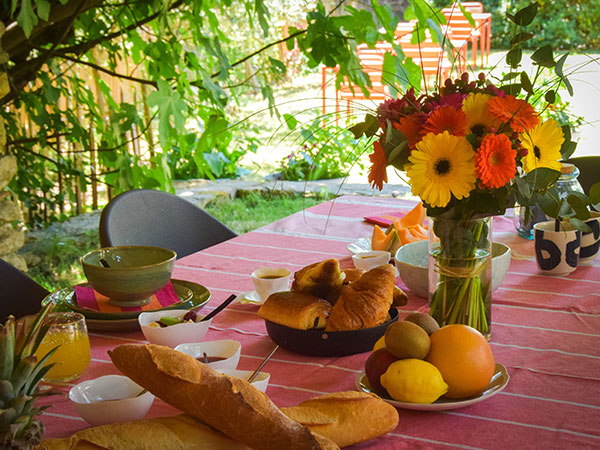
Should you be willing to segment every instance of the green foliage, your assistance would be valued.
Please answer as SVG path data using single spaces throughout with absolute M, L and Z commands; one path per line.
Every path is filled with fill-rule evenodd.
M 284 180 L 296 181 L 338 178 L 347 176 L 353 165 L 358 165 L 361 169 L 365 167 L 360 159 L 365 149 L 350 131 L 335 124 L 323 124 L 320 119 L 316 119 L 313 123 L 300 129 L 300 134 L 303 140 L 301 148 L 293 152 L 281 161 L 281 175 Z M 288 119 L 288 126 L 292 125 Z

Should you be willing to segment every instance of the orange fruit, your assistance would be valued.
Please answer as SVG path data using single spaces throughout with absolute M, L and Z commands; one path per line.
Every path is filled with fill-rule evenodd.
M 425 360 L 436 366 L 441 373 L 444 380 L 449 386 L 446 397 L 458 399 L 473 396 L 479 394 L 488 386 L 495 371 L 495 361 L 491 348 L 482 334 L 474 328 L 465 325 L 453 324 L 442 327 L 430 335 L 431 343 L 430 350 Z

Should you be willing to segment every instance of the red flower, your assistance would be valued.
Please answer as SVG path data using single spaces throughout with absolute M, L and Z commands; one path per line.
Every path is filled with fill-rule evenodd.
M 499 188 L 505 185 L 515 176 L 516 170 L 516 151 L 512 146 L 510 139 L 505 134 L 488 134 L 483 138 L 475 156 L 476 174 L 484 187 L 491 188 Z
M 465 136 L 468 123 L 467 117 L 463 111 L 452 106 L 441 106 L 433 111 L 429 116 L 423 128 L 422 133 L 424 135 L 428 133 L 440 134 L 446 131 L 455 136 Z
M 398 129 L 406 136 L 408 143 L 409 149 L 414 149 L 416 144 L 418 143 L 421 138 L 421 133 L 423 125 L 424 119 L 424 115 L 419 113 L 414 113 L 414 114 L 400 118 L 397 123 L 393 124 L 394 128 Z
M 373 145 L 374 152 L 369 156 L 372 165 L 369 171 L 368 180 L 373 187 L 377 187 L 381 191 L 383 187 L 383 183 L 388 181 L 386 169 L 387 165 L 387 159 L 384 151 L 379 141 L 375 141 Z
M 521 133 L 532 128 L 538 124 L 539 119 L 533 107 L 526 101 L 518 99 L 513 96 L 508 95 L 504 97 L 494 97 L 488 101 L 489 112 L 505 123 L 509 123 L 513 131 Z

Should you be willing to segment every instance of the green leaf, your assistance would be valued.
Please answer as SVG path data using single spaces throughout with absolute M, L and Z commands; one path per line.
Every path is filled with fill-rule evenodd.
M 520 32 L 513 37 L 510 42 L 511 46 L 516 46 L 532 38 L 534 35 L 533 33 L 525 32 Z
M 506 55 L 506 62 L 509 66 L 513 68 L 513 69 L 518 67 L 522 59 L 522 52 L 521 48 L 515 47 L 508 51 Z
M 375 135 L 379 129 L 379 120 L 374 116 L 370 114 L 366 114 L 364 121 L 356 124 L 348 129 L 351 131 L 356 139 L 360 138 L 362 136 L 371 137 Z
M 499 89 L 510 95 L 516 96 L 520 93 L 521 89 L 521 84 L 519 83 L 512 83 L 514 84 L 503 85 L 499 87 Z
M 592 230 L 585 222 L 581 220 L 576 217 L 569 217 L 568 221 L 575 229 L 585 233 L 590 233 Z
M 274 70 L 283 76 L 286 72 L 286 68 L 285 64 L 281 61 L 277 59 L 270 57 L 269 56 L 269 60 Z
M 538 49 L 533 53 L 531 57 L 532 61 L 537 64 L 541 66 L 550 68 L 555 67 L 556 63 L 554 60 L 553 51 L 551 45 L 547 45 L 543 46 Z
M 521 86 L 528 94 L 533 95 L 534 91 L 533 86 L 526 72 L 524 70 L 522 73 L 521 71 L 520 82 Z
M 599 182 L 592 185 L 589 190 L 589 197 L 591 202 L 595 209 L 600 209 L 598 206 L 600 205 L 600 182 Z
M 564 74 L 563 69 L 564 64 L 568 55 L 568 53 L 563 54 L 556 63 L 554 68 L 555 72 L 564 84 L 569 94 L 569 95 L 573 96 L 574 93 L 573 88 L 570 82 Z
M 538 7 L 538 2 L 534 2 L 520 10 L 514 15 L 507 13 L 506 16 L 513 22 L 518 25 L 522 26 L 526 26 L 530 24 L 534 19 L 537 13 Z
M 31 0 L 21 0 L 21 7 L 19 13 L 17 17 L 17 23 L 23 30 L 26 37 L 29 38 L 34 27 L 38 23 L 38 19 L 33 9 L 31 4 Z
M 550 186 L 554 185 L 560 176 L 560 171 L 558 171 L 543 167 L 532 170 L 532 171 L 527 174 L 525 178 L 531 187 L 535 190 L 543 190 Z
M 556 100 L 556 93 L 555 91 L 551 89 L 546 92 L 544 96 L 545 101 L 550 104 L 554 104 Z
M 559 217 L 562 203 L 558 198 L 557 192 L 554 190 L 554 195 L 549 191 L 540 197 L 538 201 L 538 205 L 547 216 L 555 219 Z
M 35 0 L 35 2 L 37 6 L 37 11 L 39 18 L 45 21 L 48 21 L 51 6 L 49 2 L 46 0 Z
M 157 106 L 159 109 L 159 137 L 162 147 L 165 148 L 168 146 L 167 142 L 172 130 L 171 117 L 177 131 L 184 131 L 187 109 L 187 105 L 181 98 L 178 92 L 172 90 L 168 84 L 161 79 L 158 83 L 158 90 L 153 92 L 147 97 L 147 101 L 150 106 Z
M 288 129 L 292 130 L 296 129 L 298 122 L 298 121 L 293 115 L 289 114 L 285 114 L 284 113 L 283 118 L 288 128 Z
M 585 195 L 578 192 L 573 192 L 567 196 L 567 201 L 575 213 L 575 217 L 581 220 L 586 220 L 590 218 L 590 212 L 588 208 L 589 198 Z

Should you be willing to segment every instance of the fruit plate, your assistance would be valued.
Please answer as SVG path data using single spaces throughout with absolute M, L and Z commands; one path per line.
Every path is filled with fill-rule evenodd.
M 92 313 L 92 318 L 87 310 L 78 310 L 85 316 L 88 329 L 96 331 L 132 331 L 139 330 L 139 325 L 137 317 L 142 311 L 138 311 L 130 312 L 130 316 L 123 317 L 120 313 L 95 313 L 103 316 L 99 317 Z M 189 281 L 172 279 L 174 286 L 179 286 L 191 291 L 191 297 L 161 309 L 193 309 L 197 311 L 210 300 L 210 293 L 207 288 L 199 284 Z M 59 290 L 48 295 L 42 302 L 43 305 L 49 302 L 54 302 L 56 311 L 74 311 L 73 305 L 75 289 L 72 287 Z
M 277 344 L 293 352 L 313 356 L 343 356 L 372 351 L 373 346 L 378 339 L 383 336 L 388 325 L 398 320 L 398 311 L 392 307 L 389 311 L 389 319 L 379 326 L 355 330 L 341 331 L 326 331 L 322 329 L 304 330 L 296 329 L 265 320 L 267 332 L 270 338 Z
M 501 364 L 496 363 L 495 368 L 495 372 L 488 386 L 482 393 L 477 396 L 459 400 L 449 399 L 443 397 L 431 404 L 425 404 L 402 402 L 394 400 L 387 395 L 381 395 L 372 389 L 366 376 L 364 370 L 356 379 L 355 385 L 358 391 L 369 393 L 374 393 L 378 395 L 385 401 L 399 408 L 424 411 L 436 411 L 456 409 L 472 405 L 487 399 L 502 391 L 508 383 L 510 377 L 505 367 Z

